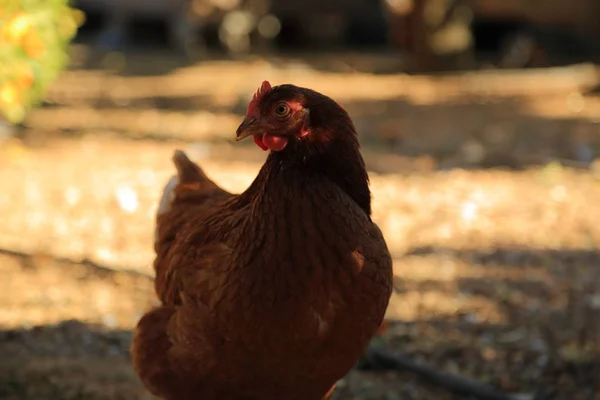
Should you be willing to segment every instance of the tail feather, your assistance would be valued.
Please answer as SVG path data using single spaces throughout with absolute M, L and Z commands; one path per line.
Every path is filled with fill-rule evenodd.
M 186 214 L 192 214 L 200 212 L 200 209 L 211 200 L 223 199 L 232 195 L 230 193 L 222 189 L 211 180 L 202 170 L 197 164 L 190 160 L 184 151 L 180 150 L 175 150 L 172 159 L 177 170 L 177 174 L 172 176 L 164 187 L 162 193 L 157 210 L 157 223 L 154 237 L 155 241 L 155 245 L 159 245 L 161 240 L 164 240 L 165 231 L 166 233 L 178 228 L 178 223 L 182 223 Z M 165 227 L 164 222 L 160 222 L 160 216 L 171 213 L 164 221 L 170 221 Z M 179 205 L 175 204 L 178 200 Z
M 214 192 L 219 192 L 220 188 L 209 178 L 197 164 L 190 160 L 184 151 L 177 149 L 174 153 L 172 159 L 177 171 L 177 175 L 172 176 L 163 189 L 157 212 L 157 216 L 163 214 L 169 211 L 175 199 L 178 187 L 184 186 L 188 186 L 193 192 L 198 193 L 199 191 Z
M 182 184 L 202 182 L 210 182 L 212 185 L 212 182 L 205 174 L 202 170 L 197 164 L 190 160 L 186 153 L 183 150 L 176 149 L 172 158 L 178 173 L 178 179 Z
M 169 211 L 170 207 L 174 200 L 175 196 L 174 192 L 175 188 L 179 183 L 178 177 L 173 175 L 165 186 L 162 193 L 157 212 L 157 215 L 160 215 L 168 211 Z

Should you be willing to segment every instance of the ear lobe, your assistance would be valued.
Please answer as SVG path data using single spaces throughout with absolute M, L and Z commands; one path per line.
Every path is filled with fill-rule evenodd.
M 306 126 L 310 125 L 310 109 L 308 108 L 304 108 L 302 111 L 304 121 Z
M 306 128 L 303 127 L 298 135 L 298 137 L 303 138 L 307 136 L 310 132 L 310 130 Z
M 298 113 L 300 117 L 304 122 L 308 124 L 309 123 L 310 115 L 310 109 L 308 108 L 300 108 L 298 111 Z
M 304 123 L 298 135 L 298 137 L 306 137 L 310 132 L 310 109 L 308 108 L 303 108 L 302 111 Z

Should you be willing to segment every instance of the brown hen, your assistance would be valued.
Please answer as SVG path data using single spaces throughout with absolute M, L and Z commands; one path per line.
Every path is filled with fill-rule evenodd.
M 155 250 L 156 292 L 162 304 L 143 316 L 136 329 L 132 350 L 134 368 L 148 389 L 161 398 L 171 400 L 317 400 L 330 396 L 335 383 L 353 367 L 382 321 L 392 291 L 392 261 L 381 231 L 371 219 L 371 198 L 366 170 L 353 123 L 344 109 L 331 99 L 315 91 L 290 85 L 272 87 L 265 81 L 249 105 L 247 115 L 237 131 L 238 141 L 251 135 L 258 146 L 271 152 L 255 180 L 245 192 L 235 196 L 220 188 L 179 150 L 173 159 L 179 173 L 166 188 L 157 219 Z

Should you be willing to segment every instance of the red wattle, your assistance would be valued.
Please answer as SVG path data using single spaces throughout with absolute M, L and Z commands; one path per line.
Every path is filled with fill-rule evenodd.
M 253 136 L 253 139 L 257 146 L 261 148 L 264 151 L 268 150 L 279 151 L 283 149 L 288 144 L 288 139 L 284 137 L 277 136 L 265 134 L 261 136 L 257 135 Z
M 263 151 L 267 151 L 269 148 L 264 144 L 262 139 L 261 136 L 256 135 L 252 137 L 256 145 L 262 149 Z
M 262 138 L 262 141 L 265 146 L 274 151 L 279 151 L 283 149 L 287 145 L 288 141 L 288 139 L 284 137 L 265 134 L 264 134 Z

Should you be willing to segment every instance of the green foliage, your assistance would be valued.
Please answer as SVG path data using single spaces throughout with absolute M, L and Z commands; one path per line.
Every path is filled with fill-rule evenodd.
M 83 12 L 68 7 L 68 0 L 0 0 L 0 112 L 9 122 L 20 123 L 31 108 L 39 104 L 48 88 L 68 62 L 67 46 L 76 33 L 77 28 L 83 21 Z

